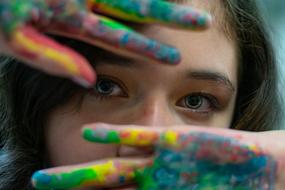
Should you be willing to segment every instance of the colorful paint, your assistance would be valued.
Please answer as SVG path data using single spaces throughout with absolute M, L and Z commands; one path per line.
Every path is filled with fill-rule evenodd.
M 143 146 L 149 146 L 151 145 L 158 140 L 159 136 L 158 134 L 150 131 L 146 132 L 140 129 L 133 129 L 123 130 L 125 129 L 117 130 L 111 130 L 99 127 L 95 129 L 85 128 L 83 131 L 83 135 L 84 139 L 85 139 L 92 142 L 103 143 L 111 143 L 128 145 Z
M 181 6 L 163 1 L 151 0 L 135 0 L 123 1 L 91 0 L 87 1 L 77 0 L 61 0 L 57 1 L 31 0 L 24 3 L 20 0 L 2 0 L 0 3 L 0 25 L 8 45 L 15 54 L 14 56 L 28 61 L 33 66 L 54 74 L 71 77 L 76 81 L 89 86 L 95 82 L 95 76 L 94 72 L 85 59 L 71 49 L 67 48 L 44 36 L 35 29 L 39 27 L 43 29 L 51 25 L 53 29 L 61 33 L 66 33 L 82 37 L 90 43 L 114 52 L 124 52 L 127 54 L 131 53 L 140 57 L 151 59 L 157 62 L 176 64 L 180 62 L 181 56 L 178 50 L 173 47 L 145 37 L 125 26 L 107 18 L 106 17 L 91 15 L 86 4 L 88 2 L 89 7 L 111 15 L 120 17 L 124 14 L 136 21 L 169 23 L 168 24 L 195 29 L 202 28 L 208 25 L 210 21 L 208 14 L 193 9 L 189 7 Z
M 180 52 L 175 48 L 165 44 L 160 43 L 156 41 L 145 37 L 141 35 L 129 28 L 113 21 L 105 17 L 100 17 L 99 21 L 95 19 L 90 19 L 85 21 L 86 25 L 85 26 L 86 35 L 90 38 L 94 38 L 99 46 L 101 41 L 101 46 L 115 52 L 119 49 L 123 50 L 123 49 L 138 55 L 142 58 L 146 58 L 163 63 L 176 64 L 180 62 L 181 58 Z
M 66 47 L 60 45 L 54 41 L 40 34 L 31 27 L 27 26 L 14 31 L 12 35 L 12 39 L 10 42 L 11 46 L 20 56 L 33 61 L 28 63 L 34 67 L 43 69 L 48 73 L 50 67 L 62 76 L 70 76 L 73 78 L 80 78 L 85 81 L 85 87 L 89 86 L 95 82 L 95 77 L 91 67 L 88 65 L 86 60 L 82 57 L 75 53 L 70 49 Z M 44 61 L 49 59 L 49 64 L 47 65 L 39 64 Z
M 93 12 L 103 13 L 131 21 L 147 23 L 158 23 L 174 25 L 178 27 L 182 27 L 194 29 L 204 29 L 208 27 L 211 21 L 210 15 L 203 11 L 199 11 L 195 9 L 188 7 L 184 5 L 177 5 L 166 1 L 156 0 L 115 0 L 88 0 L 89 6 Z
M 91 86 L 95 81 L 95 75 L 92 67 L 88 64 L 87 60 L 72 50 L 59 44 L 55 41 L 43 35 L 34 28 L 31 23 L 36 24 L 36 27 L 43 27 L 49 23 L 51 18 L 56 16 L 57 14 L 60 19 L 63 15 L 70 15 L 77 11 L 79 12 L 82 8 L 79 1 L 73 1 L 75 9 L 70 6 L 65 6 L 69 8 L 59 9 L 60 6 L 65 5 L 57 1 L 56 6 L 48 5 L 46 1 L 31 0 L 24 3 L 20 0 L 4 0 L 0 2 L 0 25 L 6 40 L 7 45 L 10 49 L 10 54 L 15 57 L 20 58 L 28 64 L 34 67 L 53 74 L 72 78 L 75 81 L 86 87 Z M 61 14 L 58 13 L 62 10 Z
M 191 189 L 196 190 L 205 190 L 209 189 L 218 190 L 228 189 L 243 190 L 259 189 L 264 190 L 273 190 L 275 186 L 277 171 L 277 163 L 272 157 L 261 150 L 256 144 L 244 143 L 239 138 L 235 138 L 234 135 L 224 136 L 214 133 L 195 131 L 186 133 L 176 131 L 170 129 L 162 132 L 140 128 L 122 127 L 112 128 L 111 127 L 97 124 L 94 128 L 85 128 L 83 134 L 86 139 L 93 142 L 123 144 L 135 146 L 149 146 L 154 145 L 156 148 L 153 167 L 147 168 L 137 180 L 138 181 L 140 190 L 172 189 L 187 190 Z
M 138 181 L 140 184 L 139 190 L 171 190 L 175 189 L 184 190 L 227 190 L 231 189 L 238 190 L 250 190 L 254 189 L 267 190 L 273 190 L 275 186 L 276 174 L 276 162 L 272 157 L 266 154 L 256 146 L 243 144 L 235 139 L 207 133 L 195 132 L 182 135 L 181 133 L 174 144 L 173 141 L 165 141 L 161 137 L 161 141 L 157 147 L 153 166 L 145 170 L 144 173 Z M 164 138 L 169 140 L 169 137 Z
M 68 169 L 64 169 L 58 168 L 56 173 L 48 172 L 44 170 L 33 173 L 32 180 L 33 186 L 37 189 L 67 189 L 79 187 L 93 186 L 94 187 L 106 186 L 107 183 L 108 185 L 115 184 L 123 184 L 128 181 L 136 177 L 136 169 L 139 169 L 140 165 L 136 165 L 129 161 L 107 161 L 103 163 L 99 163 L 95 165 L 91 166 L 80 167 L 72 170 Z M 60 171 L 62 170 L 68 170 L 66 171 Z

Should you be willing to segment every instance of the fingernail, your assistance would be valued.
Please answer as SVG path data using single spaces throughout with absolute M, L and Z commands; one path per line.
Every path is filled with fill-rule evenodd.
M 81 55 L 74 55 L 75 64 L 76 64 L 79 71 L 78 73 L 74 75 L 73 73 L 72 78 L 72 80 L 76 83 L 80 85 L 85 88 L 89 88 L 93 86 L 95 84 L 96 80 L 96 75 L 94 70 L 85 58 L 80 56 Z
M 87 140 L 92 142 L 103 143 L 111 143 L 128 145 L 141 146 L 147 146 L 152 145 L 158 140 L 159 136 L 156 132 L 140 129 L 125 129 L 113 130 L 100 127 L 100 125 L 97 125 L 95 129 L 93 128 L 84 128 L 83 131 L 83 137 Z
M 127 27 L 110 20 L 103 17 L 99 20 L 86 22 L 86 28 L 91 34 L 93 36 L 98 39 L 98 40 L 115 47 L 127 50 L 133 53 L 162 63 L 177 64 L 181 61 L 181 57 L 180 53 L 176 48 L 169 45 L 164 44 L 148 38 L 134 31 Z
M 73 81 L 79 85 L 85 88 L 89 88 L 92 87 L 93 84 L 83 78 L 79 77 L 72 77 L 72 81 Z

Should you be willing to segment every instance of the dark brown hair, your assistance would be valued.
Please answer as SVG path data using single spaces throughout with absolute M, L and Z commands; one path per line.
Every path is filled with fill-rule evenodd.
M 30 182 L 30 177 L 35 170 L 46 168 L 44 155 L 45 149 L 43 134 L 46 118 L 49 113 L 56 108 L 65 104 L 74 94 L 83 89 L 68 80 L 56 77 L 52 77 L 41 72 L 28 67 L 17 61 L 10 58 L 2 57 L 0 60 L 1 70 L 0 75 L 1 79 L 0 94 L 0 135 L 2 149 L 0 155 L 0 190 L 23 190 L 32 189 Z M 229 31 L 234 32 L 239 51 L 239 81 L 238 94 L 231 128 L 244 130 L 259 131 L 270 130 L 278 127 L 279 115 L 281 110 L 277 93 L 277 80 L 276 65 L 271 45 L 262 20 L 258 12 L 255 0 L 224 0 L 225 16 L 228 22 L 227 26 Z M 93 63 L 99 61 L 98 56 L 102 60 L 107 59 L 111 55 L 102 50 L 78 41 L 56 38 L 60 41 L 75 49 Z
M 239 79 L 238 92 L 234 115 L 231 127 L 236 129 L 254 131 L 263 131 L 277 129 L 280 127 L 281 108 L 280 102 L 280 98 L 278 95 L 278 79 L 276 59 L 275 56 L 270 38 L 266 31 L 264 22 L 260 14 L 255 0 L 230 0 L 228 1 L 224 1 L 225 11 L 225 15 L 229 23 L 230 30 L 235 32 L 238 48 L 240 52 L 239 71 Z

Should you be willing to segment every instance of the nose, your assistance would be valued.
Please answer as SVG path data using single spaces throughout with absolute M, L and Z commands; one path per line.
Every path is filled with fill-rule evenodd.
M 169 102 L 165 97 L 157 95 L 153 95 L 153 96 L 143 98 L 143 100 L 139 104 L 135 106 L 135 110 L 131 113 L 130 117 L 131 124 L 139 125 L 154 126 L 168 126 L 182 124 L 180 120 L 176 115 L 175 112 Z
M 142 125 L 148 127 L 168 127 L 172 125 L 177 125 L 182 123 L 177 115 L 176 117 L 175 111 L 173 107 L 165 97 L 157 95 L 153 95 L 148 97 L 144 97 L 142 101 L 138 101 L 141 103 L 136 104 L 129 113 L 128 120 L 129 124 Z M 143 148 L 124 146 L 120 146 L 117 153 L 119 157 L 126 157 L 139 156 L 148 157 L 153 154 L 154 150 L 153 147 L 147 147 Z

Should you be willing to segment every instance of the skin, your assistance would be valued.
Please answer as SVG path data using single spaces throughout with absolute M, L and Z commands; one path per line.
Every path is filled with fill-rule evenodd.
M 88 123 L 103 122 L 122 124 L 133 124 L 154 126 L 159 125 L 168 126 L 178 124 L 191 124 L 227 128 L 230 123 L 233 111 L 235 99 L 237 82 L 237 67 L 235 46 L 234 42 L 228 40 L 225 35 L 218 30 L 217 26 L 204 33 L 194 33 L 174 30 L 156 26 L 152 26 L 142 33 L 147 35 L 175 45 L 179 48 L 184 58 L 183 63 L 174 67 L 164 66 L 134 61 L 130 62 L 130 66 L 123 63 L 105 63 L 99 64 L 96 68 L 98 75 L 109 79 L 118 78 L 128 90 L 129 92 L 117 86 L 110 99 L 101 101 L 96 96 L 97 94 L 96 89 L 85 97 L 79 110 L 74 111 L 74 108 L 77 104 L 78 97 L 74 97 L 69 104 L 54 111 L 50 116 L 47 129 L 47 142 L 50 149 L 51 161 L 53 165 L 71 164 L 76 161 L 68 161 L 73 159 L 81 161 L 85 161 L 103 158 L 107 156 L 114 156 L 114 147 L 106 147 L 99 144 L 101 155 L 93 155 L 91 152 L 97 152 L 97 145 L 89 144 L 81 139 L 80 134 L 81 126 Z M 180 103 L 180 99 L 189 94 L 203 92 L 211 94 L 218 98 L 223 105 L 222 110 L 218 111 L 210 110 L 209 113 L 195 113 L 195 110 L 188 109 Z M 231 82 L 234 89 L 224 81 L 208 79 L 203 79 L 206 77 L 194 77 L 194 72 L 200 72 L 205 71 L 219 73 L 228 78 Z M 94 151 L 89 151 L 91 155 L 73 153 L 79 156 L 60 156 L 73 152 L 67 148 L 70 147 L 74 150 L 79 150 L 86 151 L 79 148 L 88 146 Z M 69 139 L 58 144 L 58 140 L 63 136 Z M 189 78 L 186 76 L 190 71 L 193 76 Z M 178 36 L 175 38 L 169 38 L 169 36 Z M 126 98 L 124 93 L 128 93 Z M 204 100 L 204 105 L 208 101 Z M 83 158 L 78 158 L 81 154 Z M 71 142 L 72 146 L 68 146 Z
M 109 186 L 116 181 L 120 184 L 119 179 L 126 179 L 132 175 L 139 185 L 138 189 L 185 189 L 193 188 L 202 190 L 209 189 L 272 189 L 281 190 L 284 186 L 284 170 L 285 166 L 284 151 L 284 146 L 281 142 L 285 135 L 284 131 L 280 131 L 262 132 L 258 133 L 232 130 L 219 128 L 210 128 L 178 125 L 167 128 L 163 127 L 149 128 L 149 126 L 123 125 L 114 125 L 98 123 L 87 125 L 83 128 L 83 136 L 87 141 L 109 144 L 117 144 L 143 148 L 151 146 L 155 146 L 156 148 L 153 161 L 149 164 L 148 160 L 137 162 L 136 159 L 127 160 L 127 165 L 119 159 L 113 159 L 113 163 L 120 163 L 126 167 L 118 167 L 119 171 L 112 172 L 102 177 L 104 186 Z M 90 177 L 89 173 L 83 171 L 95 168 L 102 168 L 106 163 L 96 162 L 83 165 L 64 166 L 40 171 L 35 173 L 33 177 L 33 182 L 37 188 L 42 189 L 74 187 L 74 181 L 80 180 L 82 185 L 88 185 Z M 91 183 L 98 187 L 98 178 L 94 178 Z M 105 169 L 94 172 L 98 175 L 104 174 Z M 133 174 L 130 170 L 136 171 Z M 81 173 L 80 178 L 77 172 Z M 141 169 L 144 164 L 145 169 Z M 113 177 L 108 177 L 111 173 Z
M 158 126 L 189 125 L 206 126 L 226 128 L 230 125 L 237 91 L 237 52 L 235 42 L 230 40 L 221 30 L 218 19 L 223 18 L 217 14 L 216 20 L 210 30 L 200 33 L 171 29 L 160 26 L 149 26 L 142 31 L 144 35 L 176 46 L 183 57 L 182 63 L 174 67 L 153 64 L 137 60 L 122 62 L 111 61 L 107 63 L 98 63 L 96 69 L 98 76 L 97 85 L 85 95 L 81 106 L 76 109 L 80 95 L 74 97 L 68 104 L 53 111 L 49 117 L 46 130 L 46 138 L 48 161 L 51 166 L 69 165 L 111 158 L 125 158 L 149 155 L 149 149 L 142 149 L 117 145 L 93 144 L 82 139 L 80 135 L 82 126 L 89 123 L 102 122 L 124 124 L 147 125 L 149 129 Z M 107 81 L 116 82 L 112 93 L 106 98 L 100 99 L 100 85 Z M 187 95 L 193 95 L 204 103 L 197 108 L 187 107 L 184 100 Z M 209 6 L 194 0 L 190 5 L 208 10 Z M 215 97 L 216 101 L 210 98 Z
M 159 127 L 152 129 L 146 126 L 124 125 L 113 125 L 96 123 L 98 124 L 86 125 L 83 130 L 83 134 L 84 138 L 91 142 L 118 144 L 139 147 L 156 146 L 153 164 L 149 166 L 138 176 L 136 180 L 139 184 L 139 189 L 187 189 L 191 188 L 204 190 L 209 189 L 272 189 L 281 190 L 284 186 L 284 146 L 281 142 L 285 135 L 284 131 L 258 132 L 260 133 L 240 131 L 218 128 L 210 128 L 190 126 L 173 126 L 170 128 Z M 264 141 L 265 137 L 268 140 Z
M 156 144 L 154 163 L 149 167 L 147 167 L 139 179 L 139 189 L 208 189 L 275 189 L 275 183 L 278 165 L 275 159 L 269 153 L 264 151 L 255 143 L 251 143 L 245 134 L 239 134 L 229 131 L 227 135 L 225 130 L 220 130 L 218 134 L 216 129 L 212 130 L 201 129 L 197 128 L 187 129 L 182 132 L 174 128 L 170 128 L 160 133 L 156 130 L 147 130 L 142 128 L 122 127 L 117 126 L 117 128 L 96 125 L 85 128 L 83 133 L 85 138 L 92 142 L 111 143 L 141 146 L 148 146 L 152 144 Z
M 100 15 L 99 12 L 108 15 L 116 16 L 126 20 L 130 20 L 145 23 L 159 23 L 192 29 L 203 29 L 207 28 L 210 22 L 210 18 L 207 13 L 196 10 L 175 5 L 167 2 L 150 0 L 144 1 L 120 1 L 117 5 L 113 5 L 113 1 L 99 2 L 91 0 L 32 0 L 24 3 L 18 0 L 1 0 L 0 3 L 0 41 L 2 45 L 0 49 L 0 53 L 14 57 L 26 63 L 31 66 L 42 70 L 50 74 L 69 78 L 81 85 L 85 87 L 91 87 L 95 82 L 96 76 L 86 59 L 73 50 L 60 44 L 46 36 L 42 34 L 42 32 L 55 34 L 78 39 L 125 56 L 134 56 L 141 59 L 146 57 L 155 62 L 175 64 L 180 63 L 180 54 L 175 48 L 144 37 L 131 29 L 115 21 Z M 154 14 L 150 11 L 154 1 L 158 8 L 164 7 L 163 10 L 167 10 L 170 16 L 166 18 Z M 143 14 L 140 9 L 147 10 Z M 123 3 L 126 7 L 119 5 Z M 124 12 L 123 17 L 119 16 Z M 139 11 L 135 7 L 140 7 Z

